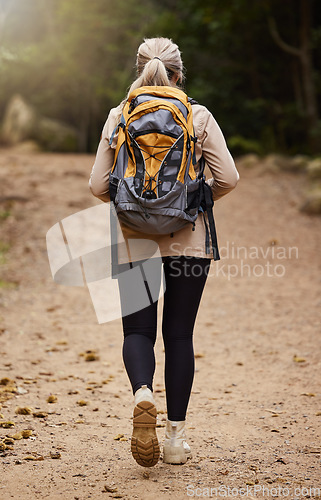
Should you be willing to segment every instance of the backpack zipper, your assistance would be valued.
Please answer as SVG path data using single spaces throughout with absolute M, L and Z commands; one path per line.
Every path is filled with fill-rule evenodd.
M 136 103 L 137 99 L 138 96 L 137 96 L 131 100 L 130 105 L 128 110 L 128 114 L 131 114 L 135 108 L 136 107 Z
M 186 105 L 181 101 L 177 98 L 156 96 L 151 94 L 147 94 L 142 93 L 144 94 L 139 94 L 134 98 L 131 100 L 128 113 L 129 113 L 130 115 L 137 105 L 137 101 L 139 97 L 144 96 L 151 97 L 152 99 L 139 103 L 139 105 L 152 100 L 159 100 L 168 101 L 171 102 L 169 103 L 174 105 L 182 112 L 178 106 L 174 103 L 170 101 L 176 100 L 180 102 L 185 108 L 187 115 L 189 114 L 189 111 Z
M 138 105 L 136 105 L 136 101 L 138 96 L 134 97 L 131 102 L 129 107 L 128 114 L 132 113 L 136 107 L 146 104 L 147 101 L 143 102 Z M 186 130 L 188 136 L 189 136 L 187 124 L 185 119 L 185 124 L 181 119 L 175 112 L 178 122 L 184 126 L 180 126 Z M 162 105 L 166 108 L 173 114 L 173 110 L 170 105 L 176 106 L 172 103 L 166 103 L 166 102 Z M 151 105 L 150 112 L 154 112 L 155 108 L 159 107 L 159 104 Z M 128 127 L 130 118 L 128 118 L 126 126 Z

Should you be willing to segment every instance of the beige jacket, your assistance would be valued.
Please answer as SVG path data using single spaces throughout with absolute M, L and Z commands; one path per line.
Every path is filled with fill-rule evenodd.
M 192 107 L 193 111 L 193 122 L 196 135 L 198 139 L 196 145 L 196 158 L 198 162 L 203 153 L 203 155 L 210 173 L 207 183 L 211 186 L 214 202 L 228 193 L 236 186 L 239 179 L 239 175 L 220 128 L 212 115 L 206 107 L 195 103 Z M 192 225 L 188 225 L 182 229 L 174 233 L 173 238 L 169 235 L 144 235 L 122 225 L 122 237 L 126 243 L 128 252 L 128 239 L 142 240 L 136 249 L 135 256 L 130 256 L 129 261 L 150 258 L 150 244 L 147 240 L 152 240 L 158 245 L 161 256 L 180 255 L 213 258 L 213 254 L 205 254 L 205 229 L 203 215 L 199 214 L 195 224 L 195 230 L 192 232 Z M 109 202 L 109 175 L 112 168 L 117 140 L 117 134 L 109 146 L 109 141 L 116 124 L 116 118 L 119 114 L 119 107 L 111 109 L 103 130 L 89 182 L 90 189 L 94 196 L 105 202 Z M 118 253 L 120 262 L 128 262 L 128 256 L 121 249 L 121 244 Z M 199 169 L 198 163 L 194 168 L 197 173 Z

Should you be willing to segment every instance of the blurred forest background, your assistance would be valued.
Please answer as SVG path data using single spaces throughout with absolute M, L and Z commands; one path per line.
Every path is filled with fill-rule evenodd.
M 263 155 L 273 151 L 289 154 L 302 154 L 317 155 L 321 153 L 320 89 L 321 85 L 321 1 L 315 0 L 90 0 L 0 0 L 0 124 L 4 118 L 7 106 L 13 96 L 18 94 L 42 116 L 63 122 L 77 131 L 77 143 L 74 147 L 77 151 L 92 152 L 96 149 L 104 122 L 110 109 L 121 101 L 135 75 L 136 50 L 145 37 L 164 36 L 172 38 L 180 47 L 186 71 L 185 89 L 188 94 L 209 108 L 221 126 L 231 151 L 237 155 L 252 152 Z

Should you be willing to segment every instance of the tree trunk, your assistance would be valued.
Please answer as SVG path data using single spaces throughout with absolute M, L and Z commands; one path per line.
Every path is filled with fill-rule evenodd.
M 304 112 L 306 119 L 307 133 L 311 148 L 315 151 L 318 147 L 317 142 L 317 138 L 314 138 L 314 133 L 319 123 L 319 116 L 315 85 L 314 80 L 314 70 L 310 42 L 312 19 L 312 14 L 313 0 L 301 0 L 301 4 L 300 18 L 301 22 L 300 29 L 300 48 L 294 47 L 286 43 L 281 37 L 277 29 L 275 21 L 271 16 L 269 19 L 269 27 L 271 35 L 275 42 L 282 50 L 299 58 L 301 70 L 304 102 Z
M 311 14 L 312 0 L 301 0 L 301 26 L 300 33 L 301 45 L 300 58 L 302 70 L 302 75 L 305 103 L 306 113 L 309 129 L 310 131 L 318 125 L 319 118 L 315 86 L 313 72 L 313 65 L 310 44 L 311 20 Z
M 297 110 L 300 115 L 304 115 L 304 102 L 301 77 L 299 65 L 297 60 L 293 58 L 292 61 L 292 78 L 294 94 Z

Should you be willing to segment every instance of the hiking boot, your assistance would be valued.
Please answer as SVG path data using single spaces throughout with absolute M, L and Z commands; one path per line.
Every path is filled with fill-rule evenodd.
M 189 446 L 186 441 L 185 426 L 185 421 L 171 421 L 167 419 L 166 423 L 165 438 L 163 450 L 163 462 L 171 464 L 184 464 L 191 455 L 191 450 Z
M 159 461 L 160 451 L 158 440 L 156 434 L 156 426 L 157 412 L 152 391 L 145 385 L 144 385 L 135 392 L 135 406 L 133 416 L 133 432 L 131 440 L 131 450 L 133 457 L 139 465 L 146 467 L 152 467 Z

